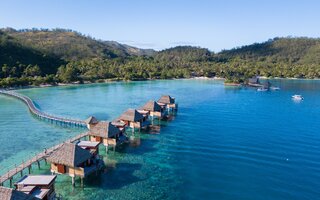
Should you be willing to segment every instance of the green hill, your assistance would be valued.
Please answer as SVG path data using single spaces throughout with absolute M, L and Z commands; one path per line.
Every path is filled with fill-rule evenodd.
M 217 76 L 226 78 L 230 82 L 243 82 L 253 76 L 310 78 L 320 78 L 320 39 L 310 38 L 276 38 L 263 42 L 214 53 L 205 48 L 186 46 L 180 46 L 158 51 L 150 49 L 141 49 L 112 41 L 101 41 L 71 30 L 61 29 L 48 30 L 44 29 L 27 29 L 18 31 L 10 28 L 0 29 L 0 86 L 10 86 L 49 83 L 83 81 L 98 81 L 104 79 L 124 79 L 129 80 L 179 78 L 187 78 L 193 76 Z
M 263 43 L 258 43 L 220 52 L 217 56 L 217 58 L 230 60 L 236 57 L 244 60 L 253 61 L 263 61 L 267 60 L 271 62 L 285 62 L 289 63 L 310 64 L 320 64 L 320 39 L 300 37 L 301 38 L 275 38 Z
M 4 68 L 0 71 L 0 77 L 15 76 L 19 77 L 22 76 L 24 71 L 29 67 L 38 66 L 40 69 L 40 74 L 38 75 L 55 74 L 57 71 L 57 69 L 60 65 L 65 64 L 65 61 L 56 56 L 51 54 L 47 54 L 22 44 L 15 38 L 6 34 L 6 33 L 0 31 L 0 67 Z
M 195 62 L 210 61 L 211 59 L 212 53 L 207 49 L 198 47 L 186 46 L 179 46 L 167 49 L 166 49 L 155 54 L 155 59 L 159 61 L 163 61 L 172 62 L 170 61 L 177 62 Z
M 68 61 L 73 60 L 93 58 L 111 58 L 133 56 L 148 55 L 152 55 L 154 51 L 150 50 L 141 49 L 122 44 L 112 41 L 105 41 L 97 40 L 91 37 L 83 35 L 81 33 L 66 29 L 55 29 L 51 30 L 45 29 L 27 29 L 18 31 L 10 28 L 2 29 L 2 31 L 15 38 L 22 44 L 33 48 L 45 53 L 52 54 L 56 55 L 63 59 Z

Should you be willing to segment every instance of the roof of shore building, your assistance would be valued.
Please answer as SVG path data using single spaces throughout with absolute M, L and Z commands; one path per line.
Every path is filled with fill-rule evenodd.
M 249 83 L 258 84 L 259 82 L 259 78 L 257 77 L 253 77 L 248 79 Z

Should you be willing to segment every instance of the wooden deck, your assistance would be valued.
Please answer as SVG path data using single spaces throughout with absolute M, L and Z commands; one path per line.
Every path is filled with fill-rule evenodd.
M 20 100 L 25 103 L 28 107 L 31 113 L 37 116 L 42 119 L 46 119 L 50 121 L 60 123 L 58 124 L 72 125 L 85 127 L 86 125 L 86 124 L 83 120 L 69 119 L 67 118 L 54 116 L 43 112 L 38 109 L 34 104 L 32 100 L 28 97 L 21 94 L 16 93 L 16 92 L 4 90 L 0 90 L 0 94 L 1 94 L 16 98 Z
M 22 174 L 24 169 L 28 168 L 30 169 L 32 164 L 37 162 L 39 166 L 39 162 L 42 160 L 44 160 L 65 143 L 68 142 L 74 142 L 80 139 L 89 135 L 89 132 L 85 132 L 65 141 L 62 143 L 56 145 L 48 149 L 47 150 L 36 155 L 32 158 L 27 161 L 24 162 L 18 166 L 15 166 L 0 177 L 0 185 L 3 185 L 4 182 L 10 180 L 10 186 L 12 186 L 12 179 L 16 174 L 21 173 L 22 176 Z

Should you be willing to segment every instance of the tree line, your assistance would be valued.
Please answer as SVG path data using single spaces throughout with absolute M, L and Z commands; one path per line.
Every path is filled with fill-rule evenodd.
M 253 76 L 306 78 L 320 78 L 320 40 L 309 38 L 276 38 L 263 43 L 258 43 L 217 53 L 212 52 L 205 48 L 186 46 L 180 46 L 145 55 L 139 55 L 131 54 L 124 46 L 113 44 L 111 49 L 110 44 L 106 45 L 102 42 L 69 30 L 60 29 L 54 30 L 20 30 L 17 37 L 15 30 L 0 30 L 0 87 L 6 87 L 32 85 L 83 82 L 98 82 L 106 79 L 117 80 L 134 80 L 157 79 L 186 78 L 197 76 L 212 77 L 216 76 L 225 78 L 227 82 L 241 83 Z M 50 42 L 52 38 L 58 38 L 62 37 L 61 42 Z M 33 46 L 29 44 L 34 41 Z M 69 49 L 61 46 L 69 47 Z

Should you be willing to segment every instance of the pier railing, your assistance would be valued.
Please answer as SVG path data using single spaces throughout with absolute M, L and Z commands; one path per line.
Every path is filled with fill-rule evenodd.
M 50 121 L 55 122 L 62 124 L 69 125 L 82 126 L 86 126 L 86 124 L 83 120 L 71 119 L 68 118 L 55 116 L 44 112 L 38 109 L 30 98 L 21 94 L 11 91 L 4 90 L 0 90 L 0 94 L 6 95 L 20 100 L 25 103 L 28 107 L 31 113 L 42 119 L 46 119 Z

